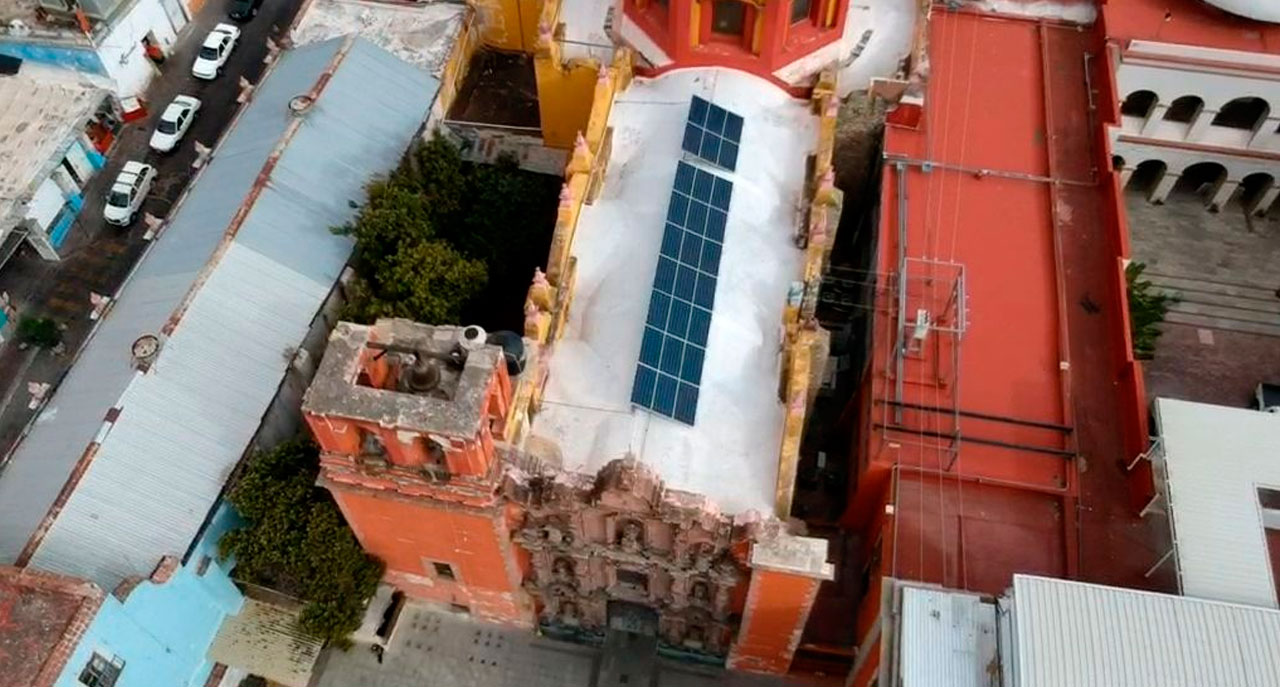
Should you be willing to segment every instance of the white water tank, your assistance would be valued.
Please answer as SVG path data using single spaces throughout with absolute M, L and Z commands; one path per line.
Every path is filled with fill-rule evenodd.
M 1268 22 L 1280 22 L 1280 0 L 1203 0 L 1208 4 L 1233 14 L 1252 19 Z

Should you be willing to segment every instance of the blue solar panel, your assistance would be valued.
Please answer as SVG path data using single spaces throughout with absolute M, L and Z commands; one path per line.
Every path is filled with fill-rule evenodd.
M 714 165 L 731 171 L 735 170 L 741 139 L 743 120 L 741 116 L 730 112 L 699 97 L 693 96 L 682 145 L 684 151 Z
M 633 403 L 688 424 L 694 424 L 731 194 L 731 182 L 684 162 L 679 162 L 665 223 L 632 394 Z

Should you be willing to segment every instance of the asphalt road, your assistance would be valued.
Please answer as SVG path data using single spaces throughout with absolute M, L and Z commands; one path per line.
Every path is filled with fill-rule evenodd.
M 149 111 L 148 118 L 124 126 L 103 168 L 84 187 L 84 205 L 63 246 L 60 262 L 43 261 L 26 245 L 0 271 L 0 290 L 9 294 L 22 316 L 49 316 L 64 327 L 63 338 L 66 350 L 62 353 L 21 351 L 13 340 L 0 345 L 0 401 L 11 399 L 0 408 L 0 466 L 31 416 L 25 387 L 28 381 L 58 383 L 92 329 L 90 293 L 114 294 L 146 247 L 142 212 L 134 224 L 125 228 L 108 225 L 101 217 L 106 191 L 126 161 L 139 159 L 155 166 L 158 174 L 142 211 L 165 218 L 193 176 L 194 140 L 212 148 L 239 108 L 240 77 L 256 83 L 264 70 L 268 36 L 277 41 L 296 14 L 302 0 L 265 0 L 257 17 L 240 25 L 242 34 L 220 77 L 212 81 L 197 80 L 190 72 L 196 51 L 210 29 L 225 18 L 231 0 L 209 0 L 185 28 L 144 96 Z M 149 149 L 148 141 L 164 108 L 178 93 L 191 95 L 202 100 L 202 109 L 178 149 L 164 156 Z

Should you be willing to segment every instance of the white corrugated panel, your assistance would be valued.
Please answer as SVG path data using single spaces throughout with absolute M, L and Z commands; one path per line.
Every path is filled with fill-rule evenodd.
M 1169 499 L 1183 593 L 1191 596 L 1277 608 L 1277 596 L 1268 555 L 1257 489 L 1261 484 L 1280 488 L 1280 416 L 1257 411 L 1161 398 L 1155 402 L 1163 448 Z
M 1275 687 L 1280 684 L 1280 611 L 1233 604 L 1031 576 L 1019 575 L 1014 578 L 1013 613 L 1017 656 L 1014 687 Z
M 911 587 L 904 587 L 902 594 L 902 609 L 900 619 L 900 661 L 901 687 L 998 687 L 1000 680 L 995 603 L 970 593 Z

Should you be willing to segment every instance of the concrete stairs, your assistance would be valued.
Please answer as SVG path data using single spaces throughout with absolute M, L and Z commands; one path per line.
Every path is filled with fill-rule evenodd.
M 1280 279 L 1274 284 L 1264 286 L 1216 281 L 1145 271 L 1143 276 L 1162 292 L 1177 296 L 1182 300 L 1172 305 L 1166 317 L 1167 322 L 1205 328 L 1234 331 L 1280 337 L 1280 299 L 1276 295 L 1276 290 L 1280 285 Z

